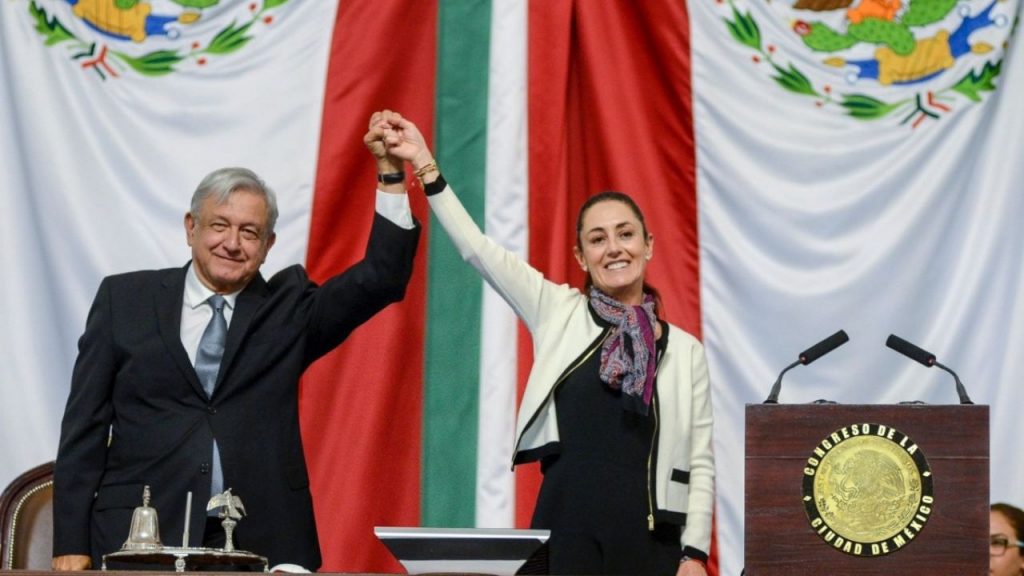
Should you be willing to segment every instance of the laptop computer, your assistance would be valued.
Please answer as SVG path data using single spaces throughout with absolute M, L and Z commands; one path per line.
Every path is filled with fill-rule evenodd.
M 409 574 L 424 574 L 442 572 L 479 573 L 499 576 L 514 575 L 523 565 L 548 539 L 550 532 L 545 530 L 466 528 L 374 527 L 375 534 L 401 564 Z

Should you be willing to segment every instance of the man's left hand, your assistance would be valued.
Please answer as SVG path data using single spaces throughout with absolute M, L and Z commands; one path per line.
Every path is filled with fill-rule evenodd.
M 679 564 L 676 576 L 707 576 L 707 574 L 704 563 L 694 560 L 687 560 Z

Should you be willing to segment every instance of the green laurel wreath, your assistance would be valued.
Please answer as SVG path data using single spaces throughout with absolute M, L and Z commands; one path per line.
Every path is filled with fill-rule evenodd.
M 254 37 L 248 34 L 252 26 L 268 12 L 288 2 L 290 0 L 264 0 L 259 10 L 253 10 L 251 18 L 241 24 L 234 22 L 221 29 L 205 47 L 195 45 L 189 50 L 155 50 L 136 57 L 115 49 L 108 49 L 109 53 L 141 75 L 153 77 L 161 76 L 175 72 L 178 64 L 187 59 L 199 61 L 205 55 L 226 55 L 237 51 L 245 46 Z M 94 56 L 97 50 L 97 43 L 83 40 L 77 37 L 55 16 L 47 14 L 45 10 L 33 0 L 29 3 L 29 12 L 35 23 L 35 30 L 43 36 L 45 45 L 51 46 L 70 41 L 72 47 L 79 50 L 73 59 L 80 59 Z M 207 5 L 210 0 L 179 0 L 179 3 L 192 4 L 199 6 Z M 100 67 L 92 67 L 104 81 L 106 76 Z
M 772 49 L 765 50 L 758 24 L 749 12 L 742 14 L 732 0 L 728 0 L 733 19 L 723 18 L 730 35 L 738 42 L 756 52 L 755 60 L 764 59 L 774 70 L 773 80 L 787 91 L 818 99 L 818 106 L 833 104 L 841 106 L 847 115 L 860 120 L 875 120 L 883 118 L 899 110 L 911 109 L 900 123 L 905 124 L 917 115 L 938 119 L 939 115 L 927 108 L 922 100 L 926 94 L 918 93 L 913 97 L 890 102 L 861 93 L 839 93 L 834 96 L 830 87 L 826 84 L 822 91 L 817 90 L 807 76 L 791 63 L 784 67 L 776 62 Z M 995 62 L 985 62 L 980 71 L 971 70 L 952 86 L 932 93 L 935 98 L 941 98 L 953 91 L 975 102 L 981 102 L 984 92 L 993 92 L 996 87 L 994 81 L 1001 71 L 1002 58 Z

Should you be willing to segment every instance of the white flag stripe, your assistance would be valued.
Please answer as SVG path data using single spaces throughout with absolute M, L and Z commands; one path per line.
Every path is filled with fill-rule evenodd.
M 486 166 L 485 231 L 504 247 L 523 257 L 527 249 L 526 74 L 527 4 L 525 0 L 492 3 Z M 517 320 L 511 309 L 490 287 L 484 285 L 482 304 L 480 397 L 477 465 L 476 525 L 480 527 L 513 527 L 515 522 L 515 478 L 510 468 L 516 403 L 517 369 Z

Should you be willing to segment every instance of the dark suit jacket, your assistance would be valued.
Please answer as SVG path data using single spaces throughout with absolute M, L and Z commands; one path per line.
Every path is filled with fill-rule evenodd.
M 210 490 L 210 468 L 213 438 L 218 442 L 226 486 L 242 499 L 248 515 L 236 526 L 237 547 L 268 557 L 271 565 L 289 561 L 316 570 L 321 561 L 298 418 L 298 379 L 311 362 L 338 346 L 354 329 L 390 303 L 402 299 L 412 270 L 420 229 L 404 230 L 377 214 L 364 260 L 317 287 L 299 265 L 287 268 L 266 281 L 259 275 L 237 296 L 214 396 L 206 396 L 180 339 L 180 324 L 186 268 L 136 272 L 108 277 L 101 283 L 82 335 L 63 422 L 55 473 L 54 554 L 91 554 L 96 568 L 102 555 L 118 550 L 127 538 L 134 508 L 142 503 L 143 485 L 150 485 L 164 545 L 181 546 L 187 491 L 193 493 L 190 545 L 201 545 Z

